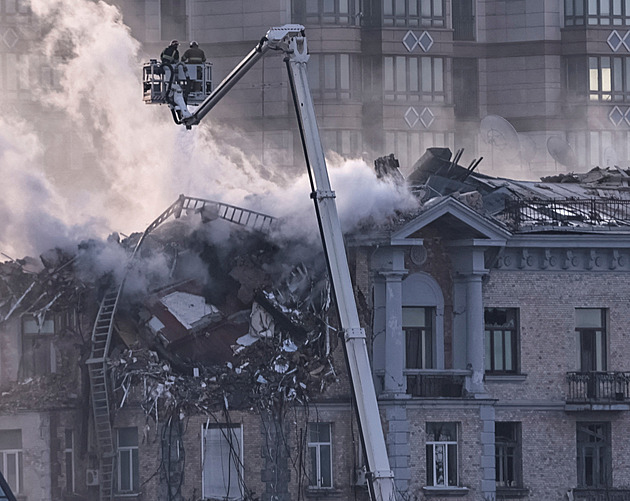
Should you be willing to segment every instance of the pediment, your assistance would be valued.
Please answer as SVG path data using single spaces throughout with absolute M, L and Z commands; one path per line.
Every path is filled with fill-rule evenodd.
M 391 237 L 391 245 L 398 245 L 413 244 L 422 239 L 428 234 L 441 236 L 445 241 L 482 241 L 489 245 L 504 245 L 506 241 L 512 235 L 506 229 L 453 197 L 447 197 L 426 208 L 426 210 L 393 233 Z

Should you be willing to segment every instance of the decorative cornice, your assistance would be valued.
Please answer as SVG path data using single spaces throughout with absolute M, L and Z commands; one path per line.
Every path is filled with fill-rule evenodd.
M 566 271 L 617 272 L 623 271 L 630 272 L 630 249 L 586 248 L 555 248 L 524 247 L 520 248 L 504 248 L 490 268 L 495 269 L 521 271 Z

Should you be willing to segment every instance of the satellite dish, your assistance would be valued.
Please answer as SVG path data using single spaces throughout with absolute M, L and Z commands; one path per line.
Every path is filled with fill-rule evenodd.
M 550 136 L 547 141 L 547 147 L 548 151 L 556 163 L 556 168 L 558 163 L 565 166 L 574 168 L 577 167 L 577 159 L 570 145 L 566 141 L 566 140 L 559 136 Z
M 535 158 L 537 152 L 536 149 L 536 145 L 534 141 L 531 137 L 519 134 L 520 154 L 521 160 L 525 162 L 529 165 L 531 165 L 531 161 Z
M 494 165 L 494 150 L 501 151 L 504 156 L 511 159 L 519 152 L 519 138 L 518 134 L 512 125 L 505 119 L 496 115 L 488 115 L 481 120 L 480 125 L 480 131 L 483 141 L 491 147 L 492 168 Z
M 613 167 L 618 165 L 618 156 L 616 151 L 614 147 L 610 146 L 604 149 L 604 166 L 608 168 L 609 167 Z

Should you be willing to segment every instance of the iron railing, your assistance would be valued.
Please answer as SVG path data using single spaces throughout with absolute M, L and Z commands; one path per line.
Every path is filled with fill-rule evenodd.
M 415 397 L 426 397 L 430 398 L 445 397 L 454 397 L 456 398 L 464 396 L 464 390 L 465 376 L 461 374 L 449 374 L 441 373 L 437 374 L 419 373 L 413 373 L 414 371 L 406 370 L 407 384 L 407 393 Z
M 630 402 L 630 372 L 568 372 L 567 377 L 568 387 L 567 402 L 573 402 L 626 403 Z
M 506 200 L 504 213 L 507 218 L 507 222 L 517 230 L 527 226 L 551 226 L 606 225 L 613 226 L 630 225 L 630 200 L 615 200 L 588 199 L 584 200 L 547 200 L 541 201 L 519 200 Z
M 573 489 L 572 493 L 574 501 L 630 501 L 630 489 L 622 488 L 608 488 L 604 487 L 602 488 L 583 488 Z

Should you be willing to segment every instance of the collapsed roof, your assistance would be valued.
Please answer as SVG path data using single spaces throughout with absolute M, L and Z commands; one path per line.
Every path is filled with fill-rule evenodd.
M 449 148 L 429 148 L 415 164 L 406 180 L 410 187 L 423 202 L 425 207 L 441 197 L 456 196 L 482 214 L 491 217 L 513 232 L 550 231 L 582 231 L 597 229 L 613 228 L 618 231 L 630 230 L 630 169 L 596 167 L 585 174 L 564 174 L 542 178 L 540 182 L 515 180 L 488 176 L 474 171 L 480 161 L 473 161 L 467 169 L 458 164 L 462 149 L 453 157 Z

